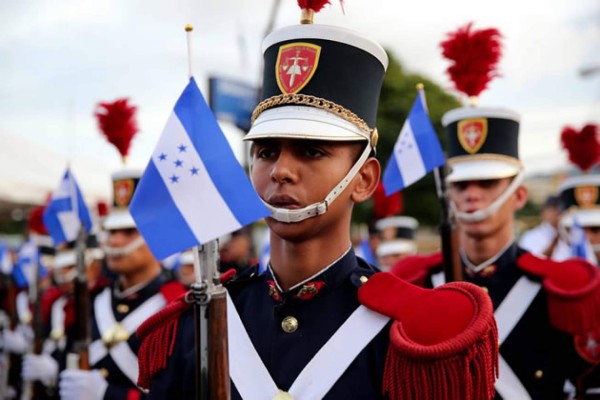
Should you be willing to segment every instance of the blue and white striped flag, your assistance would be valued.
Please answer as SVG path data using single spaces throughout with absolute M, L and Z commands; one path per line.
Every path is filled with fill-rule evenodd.
M 383 181 L 386 197 L 407 187 L 420 179 L 433 169 L 445 164 L 445 157 L 434 129 L 429 119 L 426 108 L 423 91 L 419 89 L 419 93 L 403 126 L 383 175 Z
M 195 81 L 192 77 L 189 83 L 178 100 L 139 183 L 129 208 L 137 226 L 156 258 L 163 259 L 172 254 L 215 239 L 271 214 L 253 188 L 243 169 L 235 157 L 211 110 L 206 103 Z
M 38 278 L 46 277 L 48 273 L 48 267 L 41 262 L 41 258 L 35 238 L 30 237 L 28 241 L 23 244 L 19 250 L 17 256 L 17 260 L 12 269 L 12 277 L 17 287 L 24 288 L 30 285 Z
M 60 182 L 58 187 L 53 194 L 50 202 L 44 211 L 43 218 L 44 223 L 55 245 L 76 240 L 81 225 L 89 233 L 92 227 L 92 223 L 89 210 L 86 205 L 78 185 L 69 168 L 66 171 Z
M 582 227 L 575 217 L 569 233 L 569 241 L 571 249 L 571 257 L 577 257 L 584 258 L 594 265 L 597 265 L 597 259 L 589 241 Z

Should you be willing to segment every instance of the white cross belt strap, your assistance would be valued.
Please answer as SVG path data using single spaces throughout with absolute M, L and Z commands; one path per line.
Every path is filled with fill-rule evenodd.
M 55 301 L 52 305 L 51 310 L 51 332 L 59 332 L 64 333 L 65 312 L 64 309 L 65 305 L 67 302 L 67 296 L 62 296 Z
M 131 349 L 126 341 L 121 342 L 107 349 L 101 339 L 97 339 L 90 345 L 89 350 L 90 364 L 93 365 L 109 354 L 122 372 L 136 385 L 139 371 L 137 356 Z M 160 292 L 151 297 L 124 318 L 120 323 L 131 336 L 142 322 L 160 310 L 166 303 L 166 301 Z M 94 302 L 94 309 L 96 322 L 101 336 L 116 325 L 117 323 L 112 310 L 110 288 L 105 288 L 103 292 L 97 296 Z
M 390 318 L 385 316 L 360 305 L 305 367 L 289 389 L 288 394 L 295 400 L 310 400 L 323 398 L 356 357 L 385 326 Z M 246 400 L 262 400 L 275 398 L 281 390 L 277 387 L 252 344 L 233 303 L 228 295 L 227 305 L 230 364 L 230 376 L 242 398 Z
M 516 283 L 498 307 L 494 313 L 498 328 L 499 342 L 500 347 L 509 335 L 527 310 L 541 289 L 541 284 L 533 281 L 523 276 Z M 505 360 L 499 356 L 499 378 L 496 382 L 495 387 L 497 392 L 506 400 L 527 400 L 532 399 L 516 375 Z

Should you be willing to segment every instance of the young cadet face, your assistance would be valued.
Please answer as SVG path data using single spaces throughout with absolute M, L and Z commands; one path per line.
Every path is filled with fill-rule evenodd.
M 348 172 L 358 157 L 366 142 L 334 142 L 330 141 L 274 138 L 257 140 L 252 145 L 252 162 L 251 177 L 256 190 L 263 200 L 274 207 L 292 209 L 299 209 L 323 200 Z M 327 229 L 327 221 L 332 224 L 343 222 L 348 224 L 353 202 L 351 195 L 354 186 L 352 182 L 330 205 L 328 211 L 323 215 L 295 223 L 287 224 L 267 217 L 268 226 L 277 234 L 292 234 L 303 226 L 320 224 L 320 229 Z
M 587 238 L 589 242 L 595 249 L 597 253 L 596 247 L 597 248 L 596 246 L 600 245 L 600 226 L 589 226 L 583 228 Z
M 116 273 L 121 274 L 125 274 L 137 271 L 145 268 L 150 264 L 154 262 L 154 258 L 147 245 L 144 243 L 129 253 L 124 255 L 106 255 L 107 266 Z M 128 245 L 138 238 L 140 234 L 136 228 L 130 228 L 126 229 L 109 230 L 106 243 L 108 247 L 122 248 Z
M 495 200 L 505 191 L 512 181 L 512 178 L 503 178 L 501 179 L 475 180 L 456 182 L 450 183 L 449 188 L 449 195 L 459 211 L 469 213 L 487 208 Z M 482 221 L 474 222 L 468 222 L 457 219 L 457 223 L 461 230 L 468 236 L 476 238 L 485 238 L 492 237 L 501 231 L 509 229 L 512 230 L 512 223 L 515 211 L 519 209 L 525 204 L 527 191 L 522 185 L 507 199 L 497 212 Z

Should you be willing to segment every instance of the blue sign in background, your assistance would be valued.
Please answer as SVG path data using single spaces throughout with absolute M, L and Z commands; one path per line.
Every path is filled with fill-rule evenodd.
M 213 112 L 218 119 L 231 121 L 238 127 L 246 132 L 249 130 L 252 113 L 258 102 L 259 96 L 259 89 L 253 85 L 233 79 L 227 78 L 210 77 L 209 80 L 209 98 L 210 106 Z

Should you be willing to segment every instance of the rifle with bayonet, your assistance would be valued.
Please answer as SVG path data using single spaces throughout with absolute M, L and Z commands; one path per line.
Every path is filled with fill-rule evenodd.
M 37 355 L 41 355 L 43 351 L 43 347 L 45 338 L 44 331 L 44 327 L 42 319 L 41 300 L 40 270 L 41 268 L 39 257 L 35 257 L 33 268 L 33 276 L 29 286 L 29 302 L 33 309 L 32 321 L 33 335 L 33 339 L 32 354 Z M 23 381 L 23 388 L 22 399 L 28 400 L 31 399 L 43 399 L 46 395 L 46 389 L 42 382 L 37 381 Z
M 21 382 L 20 369 L 21 363 L 20 356 L 12 352 L 8 352 L 5 346 L 4 339 L 4 330 L 16 330 L 18 323 L 18 317 L 16 305 L 17 288 L 10 274 L 2 274 L 2 290 L 3 294 L 2 298 L 5 309 L 2 311 L 3 315 L 0 333 L 2 340 L 2 348 L 0 357 L 2 357 L 2 375 L 0 379 L 0 398 L 8 398 L 9 386 L 14 392 L 16 398 L 20 397 Z
M 77 274 L 74 281 L 75 315 L 75 320 L 76 324 L 72 347 L 67 356 L 67 368 L 72 369 L 76 369 L 89 370 L 89 346 L 91 342 L 90 298 L 86 268 L 86 262 L 85 258 L 87 234 L 82 226 L 77 237 L 75 245 L 76 255 L 76 266 Z
M 462 264 L 460 259 L 459 250 L 458 236 L 454 221 L 454 214 L 450 206 L 445 180 L 444 165 L 435 169 L 434 173 L 436 184 L 436 188 L 441 208 L 441 221 L 439 227 L 443 259 L 445 282 L 459 281 L 463 279 L 462 270 Z
M 228 358 L 227 305 L 227 292 L 220 282 L 220 277 L 218 267 L 219 260 L 218 241 L 214 240 L 197 247 L 195 254 L 194 264 L 196 276 L 196 281 L 191 287 L 194 304 L 196 375 L 196 400 L 228 400 L 230 396 L 230 384 Z

